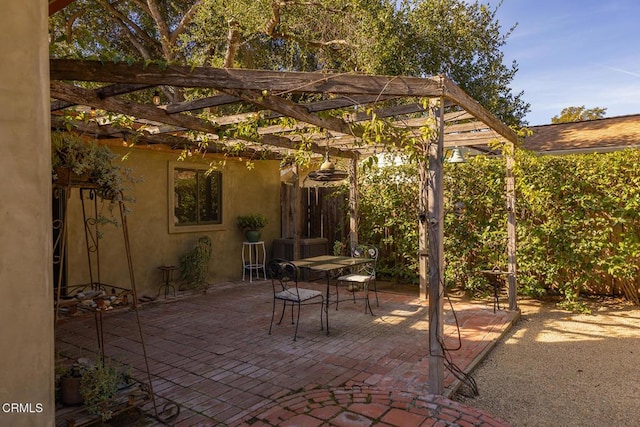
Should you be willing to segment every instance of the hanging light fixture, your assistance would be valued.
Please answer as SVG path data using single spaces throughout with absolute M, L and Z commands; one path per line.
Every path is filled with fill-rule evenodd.
M 152 100 L 152 101 L 155 106 L 159 106 L 161 102 L 160 93 L 157 89 L 154 93 Z
M 321 165 L 319 170 L 313 171 L 308 174 L 308 178 L 315 181 L 326 182 L 336 181 L 340 181 L 346 179 L 348 175 L 348 173 L 344 171 L 336 169 L 334 163 L 330 160 L 328 152 L 327 153 L 324 161 Z
M 325 160 L 320 167 L 320 171 L 324 171 L 325 172 L 330 173 L 335 171 L 335 166 L 331 160 L 330 159 L 328 153 L 326 154 Z
M 466 161 L 458 147 L 454 147 L 451 151 L 451 154 L 447 160 L 448 163 L 455 163 L 453 164 L 460 163 L 465 163 Z

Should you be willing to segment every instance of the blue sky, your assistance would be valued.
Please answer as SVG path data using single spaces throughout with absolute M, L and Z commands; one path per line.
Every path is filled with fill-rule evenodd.
M 515 94 L 524 90 L 524 99 L 531 104 L 531 111 L 526 118 L 530 125 L 546 124 L 564 108 L 570 106 L 607 107 L 606 117 L 630 114 L 640 114 L 640 0 L 505 0 L 496 15 L 505 33 L 516 21 L 518 25 L 503 48 L 506 65 L 514 60 L 518 62 L 519 70 L 511 86 Z M 499 0 L 488 0 L 489 4 L 494 7 L 499 4 Z

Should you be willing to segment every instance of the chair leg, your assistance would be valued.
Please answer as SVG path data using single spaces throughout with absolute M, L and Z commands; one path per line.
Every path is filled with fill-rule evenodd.
M 291 324 L 294 324 L 294 304 L 292 301 L 291 306 Z M 298 309 L 298 319 L 299 317 L 299 307 Z
M 295 324 L 294 341 L 297 341 L 297 330 L 298 330 L 300 314 L 301 306 L 300 302 L 297 303 L 298 307 L 297 320 Z M 293 306 L 294 304 L 292 302 L 292 323 L 293 321 Z
M 367 309 L 368 309 L 371 315 L 374 316 L 374 314 L 371 307 L 369 296 L 369 282 L 366 282 L 362 285 L 364 286 L 365 300 L 365 314 L 367 313 Z
M 271 335 L 273 322 L 275 314 L 275 309 L 276 301 L 274 297 L 272 311 L 272 315 L 270 324 L 269 333 L 267 334 Z
M 339 283 L 337 280 L 335 285 L 336 291 L 336 310 L 338 310 L 339 297 L 338 292 L 338 287 Z M 327 304 L 329 304 L 329 301 L 327 301 Z
M 283 300 L 283 308 L 280 319 L 279 320 L 278 325 L 280 325 L 283 319 L 284 314 L 286 309 L 287 302 Z M 274 300 L 274 304 L 275 306 L 275 302 Z
M 377 283 L 375 278 L 373 278 L 374 291 L 376 299 L 376 304 L 378 308 L 379 306 L 379 302 L 377 290 Z

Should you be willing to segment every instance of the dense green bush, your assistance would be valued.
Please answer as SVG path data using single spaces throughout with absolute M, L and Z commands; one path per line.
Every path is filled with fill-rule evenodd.
M 416 198 L 418 186 L 418 179 L 415 166 L 409 165 L 383 167 L 375 167 L 360 173 L 359 193 L 359 241 L 377 245 L 380 252 L 377 270 L 380 276 L 390 278 L 402 282 L 416 282 L 418 275 L 418 244 L 417 209 Z
M 536 156 L 523 151 L 518 156 L 518 191 L 519 203 L 518 233 L 519 281 L 521 285 L 559 291 L 570 302 L 585 289 L 602 288 L 613 283 L 635 283 L 640 262 L 640 168 L 640 150 L 626 150 L 610 153 L 561 156 Z
M 448 286 L 454 286 L 473 292 L 488 289 L 486 279 L 477 271 L 496 268 L 506 269 L 507 215 L 505 205 L 505 162 L 483 156 L 477 156 L 469 159 L 465 164 L 445 165 L 445 225 L 444 232 L 445 270 L 445 279 Z M 465 204 L 462 213 L 456 206 L 457 202 Z
M 541 156 L 519 149 L 516 164 L 516 192 L 518 283 L 521 293 L 539 295 L 549 292 L 561 293 L 570 304 L 584 290 L 602 290 L 613 283 L 631 283 L 634 287 L 640 264 L 640 153 L 637 149 L 610 153 L 560 156 Z M 445 279 L 448 286 L 454 286 L 474 292 L 487 288 L 486 279 L 478 274 L 479 270 L 497 267 L 505 270 L 507 264 L 506 243 L 505 164 L 503 159 L 476 155 L 465 164 L 445 165 Z M 379 275 L 393 280 L 417 282 L 418 273 L 417 172 L 415 166 L 405 165 L 363 171 L 360 175 L 360 210 L 359 239 L 381 247 Z M 464 203 L 464 209 L 460 209 L 459 201 Z

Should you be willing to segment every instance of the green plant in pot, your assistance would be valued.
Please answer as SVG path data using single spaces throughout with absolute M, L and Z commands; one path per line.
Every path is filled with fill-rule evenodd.
M 103 421 L 110 419 L 113 415 L 111 402 L 115 396 L 119 388 L 125 381 L 125 375 L 121 372 L 116 367 L 108 365 L 99 360 L 94 365 L 87 367 L 82 375 L 80 382 L 80 393 L 83 399 L 83 403 L 89 413 L 100 416 Z
M 64 405 L 69 406 L 74 406 L 82 404 L 83 400 L 80 390 L 80 385 L 82 377 L 86 370 L 85 366 L 79 363 L 74 363 L 69 366 L 56 366 L 56 383 L 59 401 Z
M 207 236 L 201 236 L 198 240 L 194 248 L 180 257 L 180 271 L 185 285 L 197 289 L 206 290 L 207 285 L 206 280 L 210 262 L 212 255 L 212 240 Z
M 111 202 L 110 206 L 120 201 L 135 201 L 130 197 L 124 197 L 123 192 L 128 184 L 140 181 L 133 176 L 132 170 L 121 166 L 117 161 L 118 155 L 114 153 L 106 145 L 100 145 L 95 142 L 88 142 L 79 134 L 72 132 L 55 131 L 51 133 L 52 149 L 52 172 L 54 181 L 64 185 L 82 185 L 87 182 L 97 186 L 99 194 L 102 198 Z
M 246 239 L 250 242 L 256 242 L 260 240 L 261 234 L 261 230 L 265 227 L 267 223 L 267 219 L 264 215 L 260 214 L 249 214 L 247 215 L 242 215 L 237 217 L 237 224 L 239 229 L 245 232 Z

